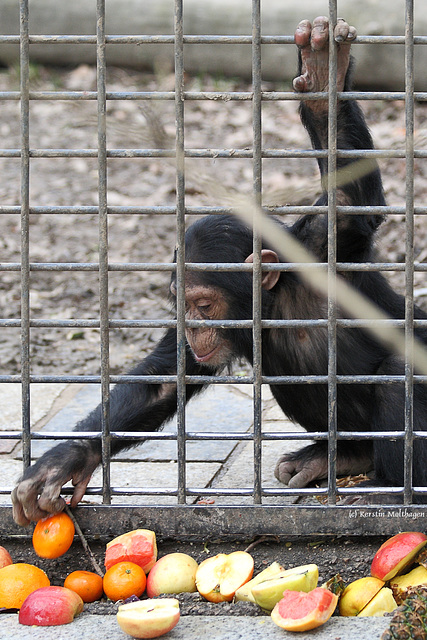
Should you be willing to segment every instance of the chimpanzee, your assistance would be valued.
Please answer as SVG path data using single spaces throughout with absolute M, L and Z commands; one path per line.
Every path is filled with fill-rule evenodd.
M 15 521 L 22 525 L 63 509 L 64 501 L 60 494 L 62 486 L 70 479 L 75 487 L 71 505 L 75 506 L 83 496 L 91 475 L 102 459 L 100 440 L 76 440 L 56 445 L 27 470 L 12 494 Z M 188 272 L 185 280 L 186 314 L 187 319 L 248 319 L 252 317 L 252 275 L 246 272 Z M 404 385 L 339 384 L 337 395 L 338 430 L 389 431 L 404 429 Z M 262 365 L 264 375 L 326 375 L 328 362 L 327 330 L 323 327 L 262 330 Z M 176 384 L 117 384 L 111 395 L 111 431 L 155 431 L 176 412 Z M 252 231 L 234 216 L 208 216 L 191 225 L 185 235 L 186 262 L 252 262 Z M 187 328 L 186 370 L 188 375 L 217 375 L 234 360 L 241 357 L 252 363 L 252 334 L 250 329 L 216 329 L 208 328 Z M 262 318 L 313 319 L 327 318 L 327 301 L 304 285 L 296 272 L 262 271 Z M 403 483 L 403 442 L 376 441 L 338 441 L 337 473 L 341 475 L 373 471 L 378 484 L 399 485 Z M 362 329 L 340 327 L 337 331 L 337 371 L 342 375 L 402 374 L 402 362 Z M 299 74 L 293 87 L 300 92 L 328 90 L 328 19 L 321 17 L 312 22 L 301 21 L 294 36 L 299 50 Z M 291 387 L 287 385 L 272 385 L 272 393 L 285 414 L 309 431 L 327 431 L 327 384 L 296 384 Z M 356 262 L 373 260 L 373 237 L 382 220 L 380 215 L 337 215 L 337 261 Z M 292 487 L 303 487 L 314 479 L 327 477 L 327 444 L 323 440 L 279 459 L 275 472 L 278 479 Z M 359 290 L 378 304 L 393 318 L 405 318 L 404 299 L 392 289 L 379 272 L 355 271 L 344 276 Z M 338 148 L 343 149 L 371 149 L 374 145 L 357 102 L 343 100 L 338 103 Z M 339 205 L 385 205 L 380 171 L 374 163 L 365 175 L 354 177 L 338 188 L 337 201 Z M 304 216 L 287 229 L 322 261 L 327 261 L 327 216 L 322 214 Z M 147 358 L 131 372 L 135 375 L 176 374 L 176 329 L 169 329 Z M 315 149 L 327 148 L 328 104 L 323 100 L 303 101 L 300 109 L 302 122 L 309 134 Z M 357 32 L 344 21 L 339 19 L 334 31 L 338 52 L 337 90 L 349 90 L 350 46 Z M 414 424 L 417 430 L 427 430 L 427 390 L 425 386 L 415 385 Z M 427 485 L 426 442 L 416 441 L 414 457 L 414 486 Z M 100 431 L 100 407 L 77 425 L 76 430 Z M 284 261 L 269 246 L 262 246 L 262 262 L 269 263 Z M 129 446 L 128 441 L 112 441 L 112 455 Z M 203 385 L 187 385 L 187 400 L 203 389 Z M 349 167 L 355 160 L 339 158 L 338 169 Z M 327 175 L 326 161 L 320 158 L 319 165 L 322 179 Z M 324 192 L 315 204 L 326 205 L 328 196 Z M 427 343 L 427 331 L 417 330 L 418 336 Z M 176 295 L 175 279 L 172 275 L 171 294 Z M 427 317 L 416 308 L 416 318 Z

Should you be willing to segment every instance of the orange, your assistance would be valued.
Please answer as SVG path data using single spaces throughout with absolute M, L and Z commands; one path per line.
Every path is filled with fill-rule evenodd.
M 16 563 L 4 567 L 0 569 L 0 607 L 11 608 L 20 608 L 29 594 L 40 588 L 50 586 L 50 581 L 45 572 L 39 568 L 33 565 L 25 563 Z
M 105 573 L 103 581 L 103 587 L 106 595 L 111 601 L 123 600 L 133 595 L 140 597 L 144 592 L 146 585 L 146 578 L 144 570 L 140 566 L 130 562 L 121 562 L 114 565 Z
M 64 582 L 64 587 L 65 587 L 77 593 L 81 597 L 84 602 L 93 602 L 100 599 L 103 593 L 103 578 L 99 575 L 90 571 L 77 570 L 68 575 Z
M 61 512 L 40 520 L 34 529 L 32 541 L 35 552 L 41 557 L 51 559 L 56 558 L 64 554 L 72 544 L 75 530 L 74 525 L 70 517 L 66 513 Z

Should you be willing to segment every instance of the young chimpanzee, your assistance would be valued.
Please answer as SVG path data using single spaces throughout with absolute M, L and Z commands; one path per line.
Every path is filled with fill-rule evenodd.
M 76 505 L 82 497 L 92 474 L 102 458 L 100 440 L 76 440 L 56 445 L 27 470 L 12 494 L 15 521 L 23 525 L 64 508 L 60 490 L 70 479 L 75 487 L 71 505 Z M 252 278 L 250 273 L 188 272 L 185 283 L 187 319 L 246 319 L 252 317 Z M 327 371 L 327 332 L 324 327 L 263 330 L 262 366 L 264 375 L 325 375 Z M 381 431 L 404 429 L 404 397 L 402 385 L 347 385 L 338 385 L 338 430 Z M 156 430 L 176 412 L 176 386 L 172 384 L 141 384 L 118 384 L 111 393 L 111 428 L 112 432 Z M 208 216 L 191 226 L 186 235 L 186 261 L 191 262 L 252 262 L 252 232 L 233 216 Z M 187 375 L 218 374 L 237 357 L 252 360 L 252 332 L 246 329 L 220 330 L 209 328 L 187 329 Z M 292 272 L 263 271 L 263 318 L 314 319 L 327 317 L 327 302 L 312 291 Z M 339 441 L 338 446 L 337 473 L 341 475 L 374 471 L 376 482 L 400 486 L 403 481 L 403 442 L 376 441 L 372 443 Z M 337 370 L 344 375 L 402 374 L 402 363 L 365 332 L 356 328 L 337 328 Z M 297 91 L 328 91 L 328 20 L 318 17 L 312 25 L 307 21 L 300 22 L 294 39 L 299 48 L 300 68 L 293 85 Z M 327 431 L 327 386 L 320 384 L 272 385 L 272 392 L 284 413 L 310 431 Z M 337 215 L 337 255 L 339 262 L 371 261 L 373 254 L 373 236 L 381 221 L 381 215 Z M 322 441 L 280 458 L 275 471 L 277 478 L 292 487 L 302 487 L 315 479 L 327 477 L 327 443 Z M 381 274 L 369 271 L 355 272 L 346 275 L 353 285 L 378 304 L 393 318 L 405 318 L 404 299 L 392 290 Z M 372 141 L 360 109 L 355 101 L 341 101 L 338 106 L 338 146 L 342 149 L 372 149 Z M 371 165 L 368 175 L 356 176 L 338 189 L 337 200 L 340 205 L 385 205 L 379 169 Z M 288 230 L 323 262 L 327 260 L 327 220 L 324 214 L 303 216 Z M 137 375 L 176 374 L 176 330 L 167 331 L 154 350 L 132 373 Z M 325 149 L 327 145 L 328 100 L 302 102 L 301 118 L 316 149 Z M 340 19 L 334 32 L 338 50 L 338 92 L 349 89 L 350 46 L 356 31 Z M 427 444 L 416 440 L 414 458 L 414 486 L 427 485 Z M 415 389 L 414 425 L 417 430 L 427 429 L 427 388 L 418 384 Z M 76 430 L 100 431 L 100 407 L 77 425 Z M 265 245 L 262 251 L 262 262 L 280 262 L 277 254 Z M 112 455 L 129 446 L 128 441 L 112 441 Z M 187 400 L 201 390 L 203 386 L 187 385 Z M 338 159 L 338 169 L 352 164 L 352 159 Z M 326 160 L 319 160 L 322 177 L 326 175 Z M 427 331 L 417 331 L 420 338 L 427 343 Z M 323 206 L 328 198 L 323 194 L 316 203 Z M 427 317 L 416 308 L 416 318 Z M 175 293 L 174 276 L 170 292 Z

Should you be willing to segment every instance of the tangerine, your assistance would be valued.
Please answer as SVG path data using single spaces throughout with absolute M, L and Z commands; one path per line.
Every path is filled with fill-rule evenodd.
M 108 569 L 104 576 L 103 583 L 104 592 L 110 600 L 115 601 L 125 599 L 133 595 L 140 597 L 144 592 L 146 585 L 146 576 L 144 570 L 137 564 L 130 562 L 119 562 Z
M 15 563 L 4 567 L 0 569 L 0 607 L 11 608 L 20 608 L 29 594 L 40 588 L 50 586 L 50 581 L 45 572 L 41 569 L 33 565 L 25 563 Z
M 34 530 L 32 541 L 35 552 L 42 558 L 54 559 L 64 554 L 70 547 L 73 541 L 75 530 L 74 525 L 70 517 L 65 512 L 61 512 L 42 519 L 38 521 Z
M 85 603 L 93 602 L 100 599 L 103 593 L 103 578 L 99 575 L 93 572 L 78 570 L 69 574 L 64 581 L 64 586 L 78 594 Z

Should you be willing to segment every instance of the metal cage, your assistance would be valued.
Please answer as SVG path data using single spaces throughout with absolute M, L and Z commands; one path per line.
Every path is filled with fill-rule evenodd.
M 21 214 L 21 263 L 0 263 L 0 270 L 21 273 L 21 319 L 0 319 L 2 330 L 21 328 L 21 375 L 0 375 L 0 383 L 20 383 L 22 390 L 22 431 L 0 432 L 0 439 L 21 439 L 24 467 L 30 465 L 32 440 L 75 438 L 75 433 L 30 432 L 30 385 L 37 382 L 101 383 L 102 394 L 103 487 L 89 489 L 88 494 L 102 495 L 103 505 L 79 507 L 78 518 L 87 534 L 110 534 L 141 526 L 158 530 L 165 536 L 243 536 L 265 533 L 288 536 L 302 534 L 384 534 L 424 525 L 426 510 L 411 503 L 414 494 L 426 495 L 427 487 L 412 487 L 411 466 L 414 439 L 427 435 L 413 432 L 411 409 L 414 383 L 426 383 L 427 375 L 415 375 L 411 357 L 413 328 L 424 321 L 413 321 L 413 271 L 426 271 L 426 265 L 414 263 L 414 215 L 427 214 L 427 207 L 414 206 L 414 158 L 426 158 L 427 151 L 414 149 L 414 104 L 427 99 L 427 93 L 414 92 L 414 47 L 427 44 L 427 37 L 414 37 L 413 0 L 405 0 L 406 14 L 405 36 L 358 36 L 356 44 L 399 44 L 405 47 L 405 90 L 401 92 L 353 92 L 338 96 L 335 87 L 336 55 L 330 56 L 329 129 L 329 148 L 327 152 L 263 148 L 261 108 L 266 101 L 300 100 L 290 91 L 263 91 L 261 72 L 261 47 L 265 44 L 293 45 L 293 35 L 263 36 L 261 32 L 261 1 L 252 0 L 252 35 L 242 36 L 185 36 L 183 29 L 183 0 L 175 0 L 174 35 L 109 36 L 105 30 L 105 0 L 97 0 L 97 36 L 29 35 L 29 0 L 20 0 L 20 36 L 0 36 L 0 43 L 20 44 L 20 89 L 1 93 L 0 100 L 21 101 L 21 146 L 17 149 L 0 148 L 0 157 L 21 159 L 21 205 L 1 204 L 0 215 Z M 328 265 L 329 299 L 327 320 L 274 321 L 260 319 L 261 262 L 256 258 L 253 267 L 254 307 L 253 320 L 220 322 L 226 327 L 252 327 L 254 339 L 254 364 L 252 374 L 219 376 L 212 379 L 215 384 L 233 383 L 246 384 L 253 387 L 253 431 L 245 434 L 231 430 L 228 434 L 186 432 L 185 386 L 202 380 L 185 375 L 185 332 L 184 275 L 187 269 L 213 269 L 209 264 L 186 265 L 184 250 L 185 219 L 198 214 L 231 212 L 231 207 L 196 207 L 186 205 L 186 158 L 241 157 L 252 161 L 254 200 L 261 203 L 263 158 L 314 157 L 327 156 L 329 169 L 328 198 L 328 237 Z M 113 439 L 130 436 L 109 431 L 110 384 L 141 381 L 140 377 L 109 374 L 109 332 L 116 327 L 164 327 L 176 326 L 178 337 L 178 372 L 176 378 L 147 377 L 147 382 L 176 381 L 178 390 L 177 433 L 138 433 L 140 439 L 165 440 L 177 438 L 178 476 L 175 490 L 136 488 L 110 486 L 110 445 Z M 406 158 L 406 206 L 356 208 L 358 213 L 371 213 L 375 208 L 391 215 L 405 213 L 406 263 L 338 264 L 335 250 L 336 188 L 334 181 L 337 154 L 355 157 Z M 392 324 L 403 327 L 408 344 L 404 376 L 338 376 L 336 372 L 336 326 L 356 326 L 364 321 L 337 319 L 334 285 L 337 272 L 357 269 L 404 271 L 406 282 L 406 317 Z M 350 494 L 352 490 L 337 488 L 335 476 L 337 438 L 364 439 L 403 438 L 405 445 L 405 484 L 387 491 L 404 497 L 403 507 L 337 507 L 336 496 Z M 337 152 L 336 110 L 337 98 L 365 100 L 405 101 L 406 152 L 393 150 Z M 261 373 L 261 328 L 294 326 L 299 323 L 304 326 L 328 326 L 329 351 L 328 376 L 268 378 Z M 406 398 L 405 431 L 376 434 L 355 432 L 336 433 L 336 394 L 339 383 L 358 384 L 391 384 L 404 382 Z M 261 388 L 272 381 L 282 384 L 323 382 L 329 385 L 329 433 L 265 433 L 262 427 Z M 135 263 L 111 264 L 108 249 L 108 216 L 145 213 L 176 215 L 177 264 Z M 47 270 L 96 272 L 99 276 L 100 317 L 89 320 L 34 320 L 30 312 L 30 275 Z M 107 197 L 107 160 L 120 157 L 133 158 L 170 157 L 176 162 L 176 206 L 130 207 L 109 205 Z M 101 375 L 33 375 L 30 366 L 30 329 L 44 327 L 80 328 L 100 327 Z M 166 271 L 177 270 L 177 320 L 112 320 L 109 316 L 109 274 L 114 271 Z M 65 213 L 80 216 L 97 213 L 99 223 L 99 261 L 90 263 L 30 263 L 30 216 L 44 213 L 58 218 Z M 30 149 L 29 126 L 31 104 L 41 100 L 88 100 L 97 102 L 98 147 L 89 149 Z M 134 148 L 122 149 L 108 148 L 106 140 L 107 103 L 114 100 L 171 101 L 175 103 L 175 149 Z M 62 158 L 89 157 L 98 160 L 98 206 L 32 206 L 29 195 L 30 166 L 34 158 Z M 187 146 L 184 139 L 185 103 L 189 100 L 249 101 L 252 106 L 253 142 L 252 149 L 194 149 Z M 327 487 L 304 489 L 270 489 L 263 486 L 261 474 L 261 448 L 264 441 L 328 439 L 329 479 Z M 175 90 L 108 92 L 106 80 L 106 48 L 119 43 L 148 44 L 162 42 L 174 44 Z M 184 55 L 186 44 L 207 45 L 229 43 L 252 46 L 252 90 L 230 92 L 185 91 L 184 79 Z M 30 44 L 97 44 L 97 91 L 30 91 Z M 186 477 L 186 444 L 190 441 L 210 442 L 217 439 L 253 442 L 253 486 L 223 489 L 190 487 Z M 193 505 L 195 496 L 251 496 L 252 505 Z M 165 506 L 143 506 L 135 498 L 146 495 L 173 495 L 177 503 Z M 13 523 L 9 506 L 0 507 L 0 531 L 5 535 L 22 533 Z M 281 496 L 324 496 L 323 504 L 280 504 Z M 271 207 L 275 214 L 317 213 L 319 206 Z M 111 496 L 135 496 L 134 505 L 111 506 Z M 215 270 L 252 269 L 252 265 L 215 264 Z M 329 0 L 330 22 L 337 22 L 337 0 Z M 259 256 L 261 241 L 258 231 L 254 233 L 254 254 Z M 296 263 L 279 264 L 281 270 L 300 268 Z M 9 494 L 12 486 L 0 487 L 0 494 Z M 98 433 L 84 433 L 81 437 L 96 438 Z M 265 497 L 277 499 L 277 504 L 265 503 Z M 317 99 L 319 94 L 306 94 L 305 99 Z

